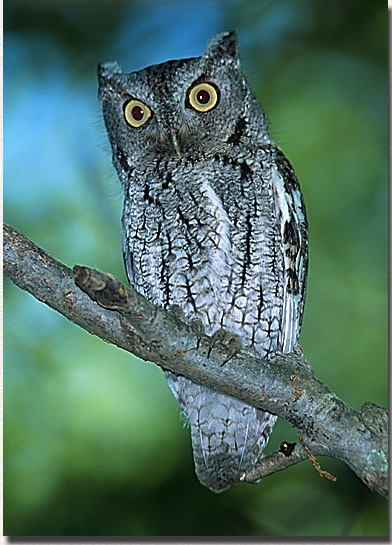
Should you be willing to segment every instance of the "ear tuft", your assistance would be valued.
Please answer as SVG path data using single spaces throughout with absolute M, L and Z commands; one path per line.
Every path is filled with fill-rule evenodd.
M 121 74 L 121 70 L 119 66 L 116 62 L 107 62 L 105 63 L 98 64 L 97 70 L 98 78 L 98 97 L 101 101 L 104 98 L 105 90 L 110 88 L 111 84 L 116 77 Z
M 208 44 L 205 55 L 209 57 L 229 57 L 233 59 L 238 61 L 237 39 L 237 35 L 235 31 L 227 31 L 219 34 L 213 37 Z
M 119 73 L 121 73 L 121 70 L 117 62 L 108 62 L 104 63 L 98 64 L 97 73 L 98 71 L 98 76 L 104 78 L 104 79 L 109 78 L 113 75 Z

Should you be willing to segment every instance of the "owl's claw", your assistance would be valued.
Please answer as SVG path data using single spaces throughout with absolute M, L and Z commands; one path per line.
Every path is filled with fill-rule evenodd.
M 313 369 L 306 359 L 302 348 L 299 344 L 295 344 L 293 348 L 293 353 L 295 353 L 301 360 L 301 364 L 310 371 L 313 375 L 314 373 Z
M 240 338 L 236 335 L 231 334 L 228 343 L 229 350 L 227 358 L 224 361 L 220 366 L 222 367 L 241 350 L 242 346 L 242 343 Z
M 195 318 L 191 320 L 190 325 L 191 329 L 195 334 L 197 338 L 196 350 L 198 350 L 200 346 L 201 337 L 204 332 L 204 329 L 202 321 L 200 318 Z
M 207 356 L 209 358 L 214 345 L 219 344 L 225 344 L 228 348 L 228 354 L 226 358 L 221 365 L 221 367 L 226 364 L 229 360 L 237 354 L 242 347 L 242 343 L 239 337 L 235 334 L 229 333 L 222 329 L 218 329 L 212 336 L 210 340 Z
M 207 354 L 207 358 L 209 358 L 212 350 L 215 344 L 218 344 L 222 342 L 226 336 L 226 332 L 222 329 L 218 329 L 218 330 L 214 332 L 210 339 L 209 346 Z
M 294 359 L 296 363 L 301 365 L 313 374 L 315 374 L 311 366 L 307 361 L 305 357 L 304 353 L 300 345 L 296 344 L 293 348 L 292 352 L 284 353 L 279 350 L 274 351 L 269 355 L 269 359 L 272 360 L 277 357 L 283 356 L 287 359 Z M 292 358 L 294 354 L 295 358 Z

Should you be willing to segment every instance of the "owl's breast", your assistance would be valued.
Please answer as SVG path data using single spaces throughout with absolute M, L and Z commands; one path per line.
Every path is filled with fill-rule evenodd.
M 185 183 L 176 183 L 175 174 L 169 176 L 171 183 L 162 190 L 153 191 L 154 183 L 131 189 L 133 193 L 125 202 L 123 218 L 124 253 L 128 274 L 135 287 L 152 301 L 165 307 L 176 304 L 182 308 L 187 317 L 201 317 L 207 333 L 211 333 L 221 327 L 241 335 L 245 344 L 252 344 L 264 354 L 276 349 L 281 319 L 283 274 L 280 244 L 273 226 L 273 207 L 266 195 L 260 196 L 250 182 L 245 199 L 242 187 L 232 179 L 231 191 L 222 192 L 215 177 L 209 176 L 207 168 L 202 179 L 197 180 L 194 175 Z

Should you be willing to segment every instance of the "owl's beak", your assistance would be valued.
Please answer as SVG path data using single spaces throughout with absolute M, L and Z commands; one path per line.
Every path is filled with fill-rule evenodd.
M 174 130 L 171 130 L 170 133 L 172 143 L 175 151 L 179 159 L 181 159 L 181 151 L 179 141 L 177 135 Z

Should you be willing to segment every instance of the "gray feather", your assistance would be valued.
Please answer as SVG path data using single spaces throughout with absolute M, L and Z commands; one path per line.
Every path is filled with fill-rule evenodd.
M 116 64 L 104 65 L 99 72 L 99 95 L 103 103 L 104 118 L 113 153 L 113 160 L 124 189 L 123 234 L 124 259 L 131 284 L 153 302 L 167 308 L 177 304 L 188 318 L 199 318 L 209 336 L 221 328 L 240 337 L 244 345 L 251 346 L 260 357 L 270 358 L 276 350 L 291 351 L 299 336 L 305 293 L 307 265 L 307 230 L 305 208 L 293 169 L 269 135 L 265 115 L 248 86 L 240 67 L 235 34 L 224 33 L 212 39 L 202 57 L 168 62 L 124 75 Z M 235 399 L 195 384 L 183 377 L 166 372 L 168 383 L 190 424 L 196 472 L 201 482 L 212 490 L 219 492 L 239 482 L 242 471 L 252 466 L 260 456 L 276 419 L 272 414 L 252 408 Z

